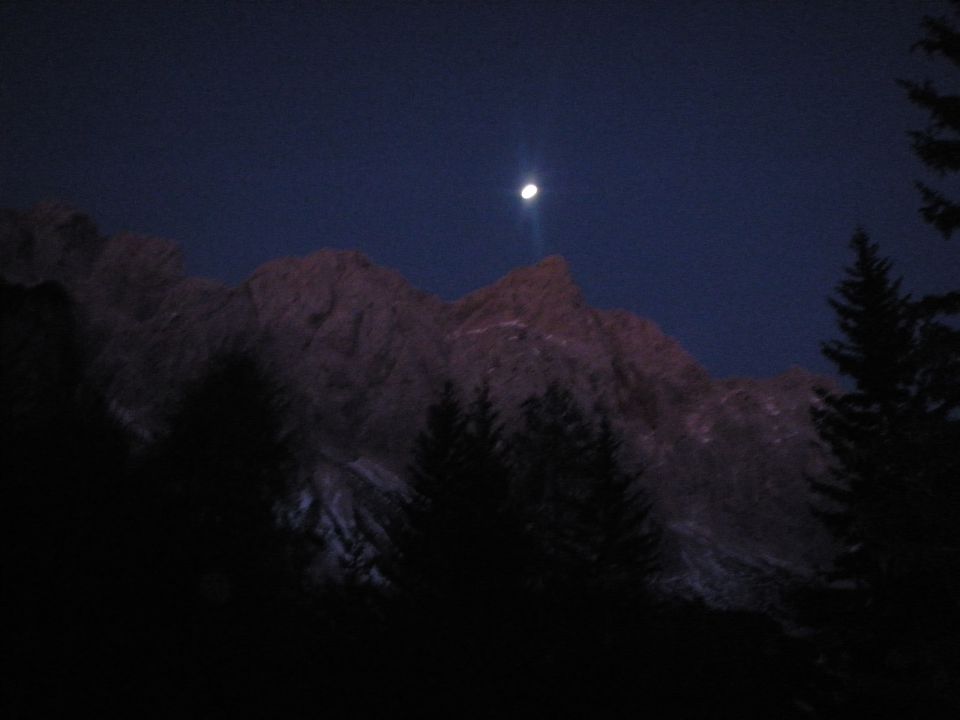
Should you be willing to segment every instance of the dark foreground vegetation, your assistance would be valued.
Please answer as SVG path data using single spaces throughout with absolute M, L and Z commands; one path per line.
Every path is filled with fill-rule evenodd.
M 361 562 L 343 585 L 318 588 L 306 572 L 313 555 L 327 551 L 314 533 L 279 522 L 278 510 L 295 491 L 292 441 L 282 431 L 275 402 L 281 394 L 251 356 L 239 350 L 219 356 L 171 405 L 167 432 L 160 438 L 135 437 L 114 419 L 86 373 L 71 302 L 55 284 L 26 288 L 3 285 L 2 298 L 3 615 L 7 670 L 2 690 L 5 717 L 48 717 L 93 712 L 103 716 L 243 717 L 394 716 L 409 712 L 472 718 L 529 713 L 559 716 L 615 716 L 654 707 L 712 716 L 803 716 L 804 699 L 815 686 L 812 648 L 782 635 L 775 623 L 755 615 L 718 613 L 693 605 L 666 605 L 646 590 L 657 568 L 658 533 L 634 474 L 621 469 L 616 436 L 606 419 L 591 425 L 564 389 L 554 386 L 524 404 L 524 429 L 506 440 L 484 389 L 464 408 L 449 384 L 433 408 L 415 449 L 410 473 L 416 492 L 402 521 L 389 527 L 397 550 L 378 561 L 389 584 L 372 588 Z
M 449 383 L 431 407 L 408 472 L 414 491 L 403 513 L 388 526 L 393 549 L 372 561 L 359 552 L 344 559 L 350 571 L 337 586 L 319 586 L 310 580 L 310 558 L 330 550 L 308 524 L 294 529 L 279 512 L 295 493 L 294 438 L 284 433 L 276 403 L 282 393 L 250 354 L 238 349 L 219 356 L 171 402 L 166 433 L 157 438 L 137 437 L 116 421 L 87 375 L 70 299 L 55 284 L 26 288 L 2 285 L 2 463 L 4 639 L 8 663 L 2 698 L 5 717 L 51 717 L 84 712 L 106 716 L 243 717 L 358 717 L 429 713 L 457 717 L 513 716 L 612 717 L 670 712 L 692 717 L 883 717 L 921 712 L 924 717 L 946 717 L 957 707 L 948 680 L 956 669 L 956 606 L 931 582 L 890 597 L 853 565 L 837 562 L 846 584 L 822 583 L 796 596 L 807 634 L 790 637 L 770 618 L 663 599 L 649 589 L 658 569 L 660 535 L 638 472 L 622 467 L 616 433 L 605 417 L 588 418 L 564 389 L 554 384 L 524 403 L 521 429 L 507 438 L 484 387 L 464 404 Z M 844 496 L 837 516 L 871 517 Z M 373 562 L 386 584 L 365 583 Z M 836 397 L 820 413 L 842 411 Z M 836 482 L 857 489 L 838 469 Z

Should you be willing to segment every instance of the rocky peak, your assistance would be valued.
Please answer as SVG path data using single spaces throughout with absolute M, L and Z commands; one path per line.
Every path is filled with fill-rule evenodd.
M 500 281 L 492 286 L 503 292 L 510 288 L 515 288 L 519 291 L 545 291 L 557 296 L 565 296 L 571 300 L 580 300 L 580 292 L 572 277 L 569 264 L 562 255 L 551 255 L 542 259 L 534 265 L 517 268 L 509 273 Z
M 284 258 L 270 261 L 258 268 L 244 284 L 254 299 L 255 304 L 275 321 L 278 314 L 285 318 L 293 318 L 317 328 L 335 308 L 339 312 L 361 312 L 381 299 L 389 298 L 393 303 L 415 303 L 422 301 L 439 306 L 439 300 L 414 288 L 396 271 L 373 264 L 365 254 L 356 251 L 323 249 L 302 258 Z
M 568 264 L 564 258 L 555 255 L 545 258 L 535 265 L 516 269 L 492 285 L 469 294 L 456 303 L 454 310 L 462 331 L 470 331 L 490 322 L 515 320 L 519 322 L 549 326 L 568 321 L 586 307 L 581 291 L 572 278 Z

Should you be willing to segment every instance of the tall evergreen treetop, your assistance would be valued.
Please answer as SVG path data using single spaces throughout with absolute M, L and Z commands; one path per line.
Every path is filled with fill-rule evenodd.
M 819 499 L 817 511 L 840 545 L 829 580 L 843 580 L 811 595 L 820 613 L 821 638 L 836 675 L 845 683 L 842 716 L 860 714 L 866 702 L 873 716 L 891 700 L 904 703 L 895 683 L 904 674 L 886 662 L 896 653 L 912 655 L 912 673 L 945 678 L 956 675 L 955 645 L 943 637 L 956 630 L 957 519 L 960 515 L 960 421 L 949 410 L 958 359 L 956 333 L 923 308 L 925 303 L 941 304 L 941 297 L 916 303 L 901 294 L 899 280 L 890 279 L 891 265 L 859 231 L 851 244 L 856 257 L 831 302 L 838 318 L 842 339 L 823 344 L 823 352 L 854 385 L 849 393 L 820 393 L 822 404 L 813 411 L 820 439 L 833 455 L 830 477 L 811 484 Z M 900 686 L 925 695 L 931 703 L 944 702 L 941 679 L 921 690 L 910 677 Z M 920 712 L 926 716 L 951 716 L 936 712 Z
M 492 511 L 500 510 L 507 499 L 509 472 L 505 452 L 502 423 L 490 397 L 490 389 L 488 384 L 484 383 L 475 390 L 475 395 L 466 413 L 466 459 L 471 474 L 475 476 L 474 490 L 483 496 L 476 500 L 485 505 Z
M 415 439 L 413 464 L 410 469 L 415 489 L 426 497 L 431 497 L 439 492 L 446 492 L 449 487 L 456 483 L 464 463 L 466 423 L 463 408 L 452 382 L 448 381 L 444 384 L 439 400 L 428 408 L 426 427 Z
M 279 417 L 277 385 L 254 357 L 238 350 L 214 357 L 202 373 L 186 386 L 170 420 L 170 431 L 152 450 L 143 466 L 145 488 L 154 512 L 152 532 L 164 535 L 169 541 L 155 549 L 166 557 L 159 559 L 180 582 L 191 584 L 212 574 L 226 576 L 234 589 L 242 586 L 249 598 L 267 596 L 283 582 L 290 587 L 299 580 L 286 575 L 289 536 L 277 523 L 277 506 L 287 499 L 294 460 Z
M 877 559 L 869 554 L 892 540 L 891 530 L 902 523 L 909 495 L 907 479 L 915 452 L 909 428 L 915 413 L 915 379 L 914 336 L 908 301 L 900 292 L 900 281 L 890 278 L 890 262 L 879 255 L 878 247 L 860 230 L 850 242 L 856 257 L 830 301 L 837 315 L 842 339 L 823 343 L 823 354 L 835 364 L 841 374 L 854 380 L 854 391 L 841 394 L 820 393 L 823 406 L 813 412 L 819 433 L 835 460 L 829 481 L 812 483 L 814 491 L 833 502 L 818 512 L 850 549 L 839 564 L 848 577 L 864 580 L 871 571 L 861 565 Z
M 619 454 L 621 443 L 608 420 L 602 418 L 597 426 L 589 422 L 568 390 L 553 382 L 541 396 L 533 396 L 523 403 L 525 426 L 514 439 L 520 498 L 528 518 L 528 528 L 537 550 L 532 561 L 532 584 L 568 596 L 603 596 L 620 599 L 642 596 L 657 564 L 659 536 L 650 521 L 650 504 L 637 483 L 637 475 L 624 471 Z
M 591 451 L 593 470 L 588 502 L 584 506 L 587 523 L 592 539 L 593 573 L 597 592 L 613 592 L 622 597 L 636 598 L 645 594 L 651 577 L 659 568 L 660 530 L 652 522 L 652 503 L 639 485 L 640 474 L 626 471 L 622 466 L 621 455 L 622 442 L 613 429 L 608 417 L 603 415 Z
M 858 230 L 849 244 L 855 255 L 854 263 L 846 269 L 846 277 L 836 288 L 837 297 L 828 299 L 836 314 L 843 339 L 827 341 L 822 346 L 822 353 L 835 364 L 840 374 L 855 381 L 857 397 L 890 410 L 908 399 L 915 374 L 912 357 L 913 349 L 913 329 L 908 308 L 909 299 L 900 293 L 901 280 L 890 278 L 891 262 L 880 256 L 877 244 L 871 243 L 865 232 Z
M 572 486 L 582 481 L 588 462 L 588 450 L 592 441 L 592 430 L 582 411 L 569 390 L 553 381 L 542 394 L 529 397 L 522 405 L 524 430 L 513 438 L 514 461 L 522 478 L 523 487 L 518 489 L 524 497 L 537 499 L 551 496 L 563 486 Z

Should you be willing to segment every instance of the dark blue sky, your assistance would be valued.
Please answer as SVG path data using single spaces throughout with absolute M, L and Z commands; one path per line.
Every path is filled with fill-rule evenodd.
M 893 257 L 909 288 L 931 291 L 960 285 L 960 243 L 945 243 L 919 220 L 913 179 L 930 177 L 910 153 L 906 131 L 924 125 L 926 116 L 907 102 L 895 78 L 940 78 L 944 89 L 957 81 L 942 62 L 911 51 L 923 14 L 945 14 L 945 3 L 929 0 L 755 0 L 511 3 L 419 2 L 59 2 L 0 0 L 0 206 L 25 208 L 42 199 L 63 199 L 89 212 L 107 234 L 128 229 L 175 239 L 183 246 L 190 272 L 238 283 L 265 260 L 331 247 L 360 249 L 378 263 L 399 269 L 413 284 L 450 300 L 490 282 L 543 252 L 564 254 L 591 304 L 628 309 L 655 320 L 718 376 L 775 374 L 794 364 L 829 372 L 817 345 L 835 332 L 825 300 L 849 258 L 846 243 L 858 223 Z M 517 192 L 526 178 L 536 178 L 543 190 L 533 208 L 523 208 Z

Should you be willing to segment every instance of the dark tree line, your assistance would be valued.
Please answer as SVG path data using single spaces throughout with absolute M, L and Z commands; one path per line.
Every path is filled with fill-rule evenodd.
M 395 587 L 318 588 L 305 581 L 311 555 L 324 549 L 278 520 L 292 488 L 295 447 L 281 424 L 278 400 L 284 393 L 248 352 L 221 353 L 175 396 L 162 435 L 149 443 L 116 421 L 92 377 L 76 329 L 76 308 L 60 287 L 0 286 L 0 484 L 5 536 L 3 551 L 4 648 L 9 665 L 0 700 L 8 718 L 74 714 L 245 717 L 378 716 L 415 712 L 459 717 L 528 714 L 612 717 L 664 708 L 717 717 L 797 717 L 795 701 L 808 665 L 802 650 L 761 617 L 713 612 L 695 605 L 654 603 L 647 589 L 657 565 L 658 538 L 638 474 L 623 466 L 616 435 L 607 419 L 587 417 L 565 389 L 555 385 L 524 403 L 519 429 L 506 433 L 485 387 L 463 405 L 449 386 L 431 408 L 412 453 L 411 480 L 418 493 L 405 527 L 396 530 L 398 553 L 386 569 Z
M 465 405 L 449 382 L 427 412 L 426 425 L 416 440 L 410 476 L 417 493 L 405 528 L 397 533 L 402 552 L 394 575 L 401 590 L 400 602 L 386 613 L 406 674 L 395 694 L 439 713 L 475 717 L 527 712 L 550 716 L 618 717 L 632 713 L 676 711 L 714 717 L 802 717 L 799 698 L 807 695 L 815 672 L 805 646 L 783 636 L 772 622 L 753 615 L 714 612 L 700 606 L 659 600 L 652 588 L 659 565 L 660 536 L 639 471 L 626 468 L 620 454 L 620 441 L 606 416 L 589 418 L 567 390 L 556 383 L 524 401 L 518 429 L 506 434 L 484 386 L 477 389 Z
M 169 413 L 167 433 L 145 448 L 116 420 L 87 371 L 85 352 L 77 331 L 78 311 L 65 292 L 55 284 L 26 288 L 4 284 L 0 286 L 0 505 L 3 511 L 2 573 L 5 674 L 0 704 L 6 717 L 60 716 L 82 712 L 202 716 L 251 713 L 269 715 L 293 701 L 311 616 L 300 578 L 299 540 L 275 522 L 274 508 L 288 492 L 292 457 L 280 431 L 275 392 L 267 374 L 244 352 L 219 355 L 181 394 Z
M 856 258 L 832 301 L 843 339 L 824 343 L 823 352 L 853 384 L 844 394 L 821 393 L 821 405 L 813 410 L 818 432 L 835 461 L 829 478 L 812 483 L 816 498 L 815 511 L 836 537 L 840 551 L 825 577 L 826 589 L 816 593 L 816 621 L 842 684 L 837 700 L 841 714 L 859 711 L 910 713 L 922 709 L 927 717 L 960 708 L 947 680 L 959 670 L 955 639 L 960 631 L 956 577 L 960 577 L 960 421 L 955 400 L 945 402 L 940 381 L 930 381 L 927 340 L 912 300 L 901 292 L 899 279 L 890 278 L 891 263 L 879 255 L 879 248 L 860 231 L 851 243 Z
M 819 640 L 837 684 L 828 706 L 841 718 L 854 715 L 945 717 L 960 715 L 956 678 L 960 676 L 960 433 L 960 329 L 955 318 L 960 310 L 960 291 L 916 298 L 902 291 L 902 280 L 892 275 L 892 264 L 862 230 L 856 232 L 851 242 L 854 259 L 829 302 L 836 314 L 841 337 L 823 344 L 823 353 L 849 381 L 851 389 L 841 393 L 821 392 L 820 404 L 813 410 L 819 433 L 834 462 L 830 478 L 813 483 L 815 511 L 837 538 L 840 553 L 806 606 L 819 630 Z M 929 128 L 910 133 L 917 156 L 940 176 L 960 172 L 960 95 L 938 91 L 931 83 L 902 82 L 910 100 L 930 113 Z M 919 182 L 923 218 L 948 239 L 960 224 L 958 205 L 939 191 Z M 960 36 L 948 18 L 926 18 L 925 35 L 916 46 L 960 65 Z
M 406 553 L 413 574 L 449 584 L 448 591 L 476 597 L 503 588 L 535 590 L 559 597 L 617 592 L 641 598 L 657 564 L 657 532 L 650 517 L 650 503 L 634 475 L 621 468 L 620 443 L 606 418 L 591 426 L 569 392 L 555 384 L 523 403 L 523 428 L 506 439 L 486 387 L 477 388 L 473 402 L 464 409 L 450 383 L 446 383 L 440 400 L 429 410 L 426 430 L 417 438 L 410 478 L 419 497 L 411 512 L 412 528 Z
M 140 495 L 138 545 L 141 549 L 139 560 L 146 568 L 139 590 L 154 613 L 146 642 L 160 646 L 164 670 L 173 676 L 194 712 L 274 712 L 296 697 L 297 660 L 303 656 L 303 641 L 311 636 L 311 614 L 303 576 L 306 542 L 280 521 L 280 510 L 293 491 L 294 455 L 280 421 L 279 389 L 265 370 L 248 352 L 231 351 L 215 356 L 198 376 L 183 389 L 169 419 L 169 431 L 142 455 L 132 479 Z

